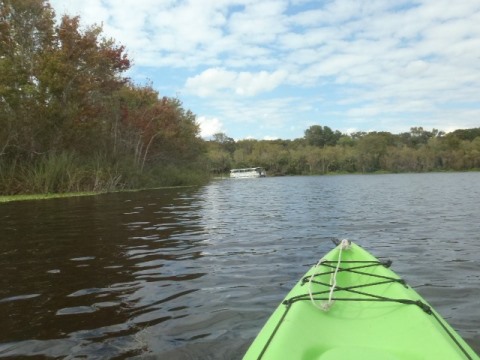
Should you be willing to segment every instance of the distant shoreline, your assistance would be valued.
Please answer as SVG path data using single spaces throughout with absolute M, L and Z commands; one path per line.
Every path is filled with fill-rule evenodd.
M 185 185 L 181 186 L 169 186 L 149 188 L 122 190 L 107 192 L 84 192 L 62 193 L 34 194 L 1 195 L 0 196 L 0 204 L 12 202 L 38 200 L 44 200 L 62 198 L 78 197 L 93 196 L 112 193 L 135 192 L 153 190 L 165 189 L 186 188 L 200 186 L 198 185 Z M 453 171 L 449 170 L 425 172 L 394 172 L 380 171 L 369 173 L 365 173 L 357 172 L 353 173 L 343 172 L 331 172 L 324 174 L 293 175 L 290 176 L 324 176 L 347 175 L 375 175 L 398 174 L 417 174 L 440 173 L 451 173 L 480 172 L 480 169 L 470 169 L 472 170 L 460 171 Z M 212 180 L 230 179 L 228 175 L 223 177 L 213 177 Z M 272 175 L 271 177 L 282 177 L 286 175 Z

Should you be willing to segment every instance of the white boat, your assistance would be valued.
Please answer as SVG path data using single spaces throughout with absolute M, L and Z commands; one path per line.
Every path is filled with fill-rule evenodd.
M 254 167 L 256 168 L 252 168 L 234 169 L 230 170 L 230 177 L 233 178 L 255 178 L 264 177 L 266 176 L 266 172 L 264 168 L 260 167 Z

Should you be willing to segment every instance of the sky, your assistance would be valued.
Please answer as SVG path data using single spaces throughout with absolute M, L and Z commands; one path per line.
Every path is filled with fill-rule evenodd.
M 151 83 L 161 96 L 179 97 L 185 108 L 196 114 L 202 137 L 208 138 L 219 131 L 235 139 L 293 139 L 303 137 L 306 129 L 313 125 L 327 126 L 345 133 L 360 131 L 388 131 L 394 133 L 408 132 L 411 127 L 434 128 L 448 132 L 461 128 L 480 127 L 480 0 L 331 0 L 49 0 L 57 15 L 80 15 L 82 25 L 103 25 L 103 35 L 125 46 L 133 65 L 126 75 L 139 86 Z

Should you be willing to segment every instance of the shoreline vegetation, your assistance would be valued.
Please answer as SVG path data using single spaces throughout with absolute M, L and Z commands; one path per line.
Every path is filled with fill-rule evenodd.
M 38 200 L 44 200 L 60 198 L 75 197 L 92 196 L 101 194 L 102 193 L 88 192 L 82 193 L 67 193 L 45 194 L 39 194 L 17 195 L 10 195 L 0 196 L 0 204 L 4 203 L 21 201 Z
M 427 130 L 422 127 L 412 127 L 409 132 L 394 134 L 385 131 L 361 132 L 345 134 L 326 126 L 314 125 L 306 129 L 302 138 L 291 140 L 235 140 L 222 133 L 215 134 L 210 140 L 202 140 L 196 115 L 184 107 L 179 99 L 159 95 L 152 84 L 136 85 L 124 74 L 132 65 L 124 46 L 102 36 L 101 25 L 83 26 L 79 16 L 64 15 L 56 24 L 54 11 L 47 0 L 0 0 L 0 29 L 2 37 L 0 44 L 0 202 L 10 196 L 41 198 L 67 194 L 93 194 L 174 186 L 199 185 L 228 172 L 231 168 L 264 167 L 269 176 L 459 171 L 480 170 L 480 128 L 460 129 L 447 134 L 437 129 Z
M 0 204 L 4 203 L 20 201 L 43 200 L 78 197 L 94 196 L 106 194 L 125 192 L 135 192 L 152 190 L 167 189 L 171 189 L 186 188 L 194 186 L 186 185 L 188 186 L 168 186 L 155 188 L 143 189 L 122 190 L 109 192 L 82 192 L 60 193 L 34 194 L 3 195 L 0 195 Z
M 81 192 L 59 193 L 31 194 L 4 195 L 0 195 L 0 204 L 5 203 L 21 201 L 42 200 L 77 197 L 94 196 L 112 193 L 119 193 L 134 192 L 155 190 L 168 189 L 188 188 L 197 186 L 199 185 L 185 185 L 181 186 L 166 186 L 151 188 L 145 188 L 126 190 L 121 190 L 106 192 Z M 379 175 L 400 174 L 396 173 L 383 171 L 376 171 L 378 172 L 364 173 L 330 172 L 321 176 L 356 175 Z M 211 180 L 224 180 L 229 179 L 229 174 L 224 174 L 220 177 L 212 177 Z M 428 172 L 431 173 L 457 173 L 461 171 L 446 170 L 442 171 Z M 480 168 L 467 170 L 461 172 L 480 172 Z M 292 176 L 320 176 L 318 175 L 312 174 L 310 175 L 289 175 Z M 419 172 L 404 172 L 403 174 L 419 174 Z
M 245 140 L 235 141 L 224 134 L 215 134 L 213 140 L 207 142 L 207 156 L 210 169 L 217 174 L 227 173 L 232 168 L 243 168 L 255 166 L 264 167 L 269 175 L 320 175 L 346 173 L 411 173 L 457 171 L 474 171 L 480 169 L 480 128 L 460 129 L 447 134 L 436 129 L 426 130 L 422 127 L 412 127 L 409 132 L 394 134 L 387 132 L 359 132 L 347 134 L 332 130 L 327 126 L 314 125 L 306 130 L 303 138 L 291 140 Z

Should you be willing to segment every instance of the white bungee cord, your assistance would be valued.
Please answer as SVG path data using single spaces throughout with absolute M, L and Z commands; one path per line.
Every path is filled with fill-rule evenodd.
M 333 293 L 336 287 L 336 280 L 337 274 L 341 264 L 342 255 L 342 251 L 350 249 L 350 242 L 346 239 L 342 239 L 339 245 L 338 258 L 337 264 L 335 270 L 331 275 L 330 280 L 330 288 L 328 301 L 326 302 L 317 303 L 313 296 L 312 286 L 311 288 L 313 278 L 317 275 L 316 269 L 327 259 L 321 258 L 317 263 L 314 268 L 313 272 L 309 279 L 308 286 L 309 293 L 310 299 L 313 305 L 319 309 L 323 311 L 328 311 L 333 306 L 334 302 L 333 297 Z

